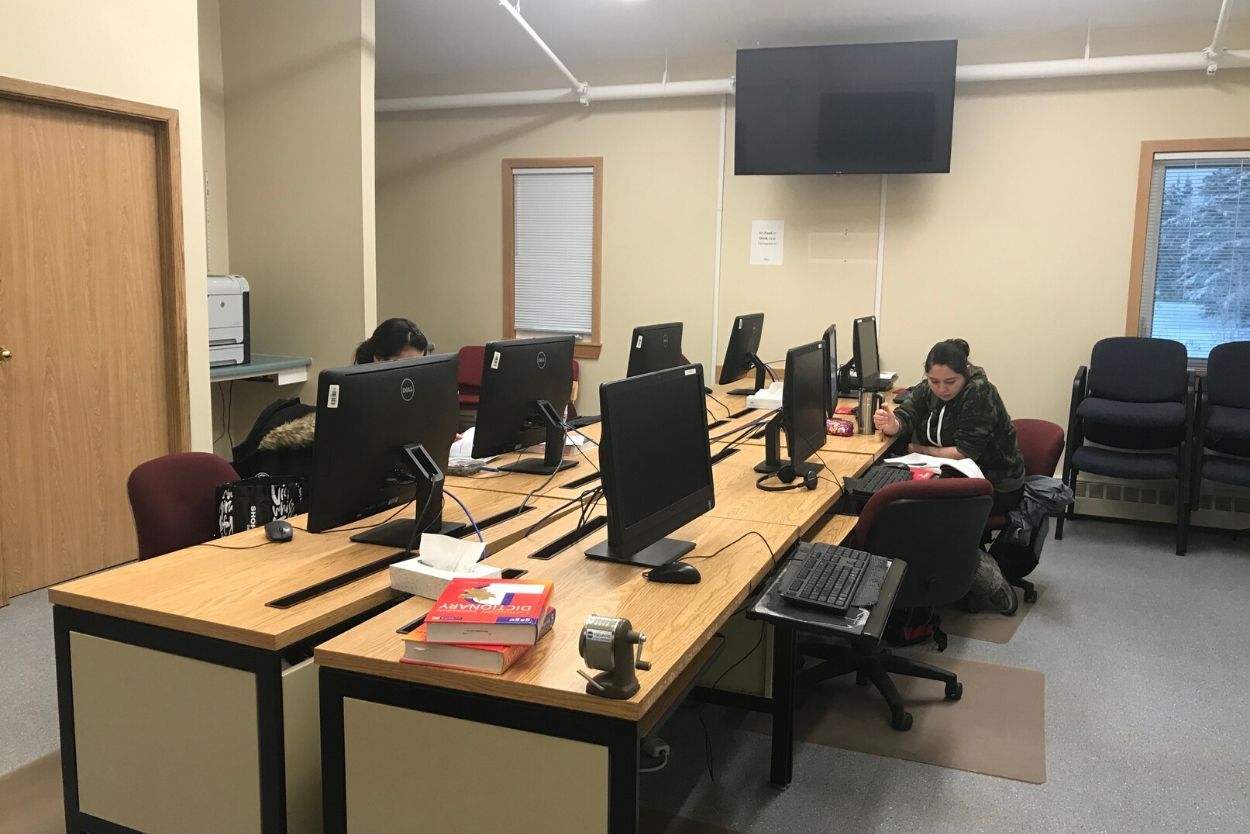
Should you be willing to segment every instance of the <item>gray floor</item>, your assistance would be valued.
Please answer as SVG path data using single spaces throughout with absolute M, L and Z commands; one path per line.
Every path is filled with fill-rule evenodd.
M 734 728 L 741 714 L 717 707 L 683 707 L 663 733 L 674 755 L 665 771 L 642 776 L 643 803 L 746 834 L 842 831 L 871 832 L 1243 832 L 1250 829 L 1250 723 L 1245 714 L 1250 673 L 1250 539 L 1196 531 L 1187 558 L 1173 555 L 1171 530 L 1088 521 L 1071 522 L 1064 542 L 1049 542 L 1034 578 L 1046 585 L 1046 593 L 1009 644 L 997 645 L 951 637 L 950 655 L 1041 670 L 1046 674 L 1047 783 L 1040 786 L 800 743 L 793 786 L 781 793 L 767 786 L 768 738 Z M 16 598 L 0 615 L 0 774 L 57 747 L 50 607 L 42 591 Z M 710 731 L 716 781 L 708 778 L 700 711 Z

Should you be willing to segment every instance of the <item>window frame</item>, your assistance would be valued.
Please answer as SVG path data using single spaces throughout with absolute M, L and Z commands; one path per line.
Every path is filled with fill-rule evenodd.
M 1140 150 L 1138 179 L 1125 332 L 1125 336 L 1141 336 L 1144 272 L 1147 260 L 1146 248 L 1150 219 L 1151 180 L 1156 154 L 1225 152 L 1230 153 L 1250 153 L 1250 137 L 1220 138 L 1142 141 Z M 1190 368 L 1205 369 L 1206 360 L 1192 357 L 1189 362 Z
M 589 339 L 580 339 L 575 343 L 574 358 L 581 360 L 597 360 L 601 352 L 601 274 L 603 157 L 560 157 L 556 158 L 506 158 L 502 160 L 502 232 L 503 333 L 506 339 L 516 338 L 515 317 L 515 235 L 514 170 L 530 168 L 591 168 L 593 172 L 593 212 L 591 333 Z

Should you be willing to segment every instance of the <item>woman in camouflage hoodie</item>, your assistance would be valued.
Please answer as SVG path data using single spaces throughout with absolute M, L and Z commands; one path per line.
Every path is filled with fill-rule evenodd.
M 1013 424 L 999 394 L 982 369 L 969 362 L 969 346 L 963 339 L 953 339 L 934 344 L 925 361 L 926 379 L 910 390 L 895 410 L 879 409 L 874 416 L 874 425 L 888 436 L 899 435 L 910 438 L 909 451 L 953 459 L 972 459 L 994 486 L 993 514 L 1003 513 L 1015 508 L 1022 497 L 1025 471 Z

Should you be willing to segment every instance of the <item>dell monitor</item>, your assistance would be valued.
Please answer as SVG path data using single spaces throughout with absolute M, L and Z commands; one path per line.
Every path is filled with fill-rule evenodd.
M 829 379 L 823 340 L 807 344 L 787 351 L 781 412 L 770 423 L 766 431 L 765 460 L 755 467 L 756 472 L 767 473 L 778 472 L 788 463 L 780 459 L 779 432 L 785 431 L 789 456 L 788 464 L 798 476 L 819 471 L 823 466 L 807 461 L 823 446 L 826 439 L 825 411 L 827 404 L 826 389 Z
M 827 385 L 826 396 L 826 416 L 830 418 L 835 417 L 838 394 L 838 372 L 836 334 L 836 325 L 832 324 L 825 331 L 823 335 L 825 366 L 825 376 Z
M 880 366 L 876 321 L 874 316 L 857 318 L 854 322 L 853 337 L 853 362 L 858 380 L 857 387 L 863 390 L 876 391 L 885 390 L 893 380 L 882 377 Z
M 755 387 L 750 389 L 731 389 L 728 394 L 748 396 L 765 387 L 765 377 L 766 365 L 759 359 L 758 354 L 764 318 L 763 313 L 737 316 L 734 321 L 718 381 L 722 385 L 729 384 L 743 377 L 754 367 L 755 373 Z
M 694 547 L 693 543 L 664 537 L 715 507 L 708 433 L 704 413 L 703 379 L 701 366 L 690 364 L 600 385 L 602 432 L 600 447 L 600 463 L 604 494 L 607 504 L 607 539 L 585 551 L 589 557 L 641 566 L 655 567 L 678 559 Z
M 415 518 L 390 521 L 352 538 L 356 540 L 408 549 L 420 532 L 455 532 L 461 525 L 441 525 L 442 479 L 458 424 L 457 356 L 441 355 L 323 370 L 319 373 L 312 469 L 309 486 L 308 530 L 316 534 L 409 502 L 416 503 Z
M 479 402 L 471 456 L 483 458 L 523 449 L 545 441 L 546 447 L 543 459 L 531 458 L 498 467 L 503 471 L 548 475 L 577 464 L 563 458 L 565 434 L 564 415 L 571 393 L 574 337 L 570 335 L 491 342 L 485 345 Z
M 685 364 L 682 355 L 681 343 L 683 324 L 679 322 L 634 327 L 631 342 L 626 376 L 631 377 L 666 369 Z

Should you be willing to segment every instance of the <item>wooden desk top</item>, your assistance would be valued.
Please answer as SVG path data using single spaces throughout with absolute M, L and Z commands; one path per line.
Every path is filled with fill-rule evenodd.
M 385 569 L 286 609 L 270 608 L 266 603 L 386 556 L 395 548 L 350 542 L 351 531 L 312 534 L 303 531 L 306 515 L 290 520 L 297 529 L 290 543 L 266 543 L 263 529 L 253 529 L 207 544 L 124 565 L 50 588 L 49 599 L 56 604 L 271 650 L 285 648 L 398 596 L 389 588 L 389 573 Z M 482 530 L 490 553 L 518 539 L 539 517 L 558 506 L 558 502 L 533 499 L 538 509 Z M 465 490 L 456 493 L 478 519 L 517 506 L 518 496 Z M 455 502 L 447 500 L 443 518 L 452 522 L 468 520 Z M 388 518 L 386 512 L 350 526 L 359 527 Z
M 696 541 L 696 550 L 686 557 L 702 573 L 702 581 L 694 585 L 662 584 L 646 581 L 640 568 L 586 559 L 582 552 L 604 536 L 599 531 L 545 562 L 527 558 L 536 548 L 568 531 L 577 519 L 566 518 L 491 556 L 489 563 L 528 569 L 527 578 L 554 580 L 558 616 L 552 632 L 502 676 L 400 663 L 404 643 L 395 630 L 428 611 L 431 602 L 414 597 L 315 648 L 316 661 L 322 665 L 373 675 L 549 705 L 642 722 L 717 631 L 773 567 L 773 558 L 753 530 L 763 535 L 779 560 L 798 536 L 798 529 L 790 526 L 703 516 L 674 533 L 672 537 Z M 638 673 L 641 690 L 630 700 L 618 701 L 588 695 L 577 669 L 586 669 L 576 647 L 582 626 L 589 614 L 624 617 L 647 636 L 642 658 L 651 662 L 652 670 Z M 747 537 L 711 558 L 698 557 L 712 554 L 743 536 Z

